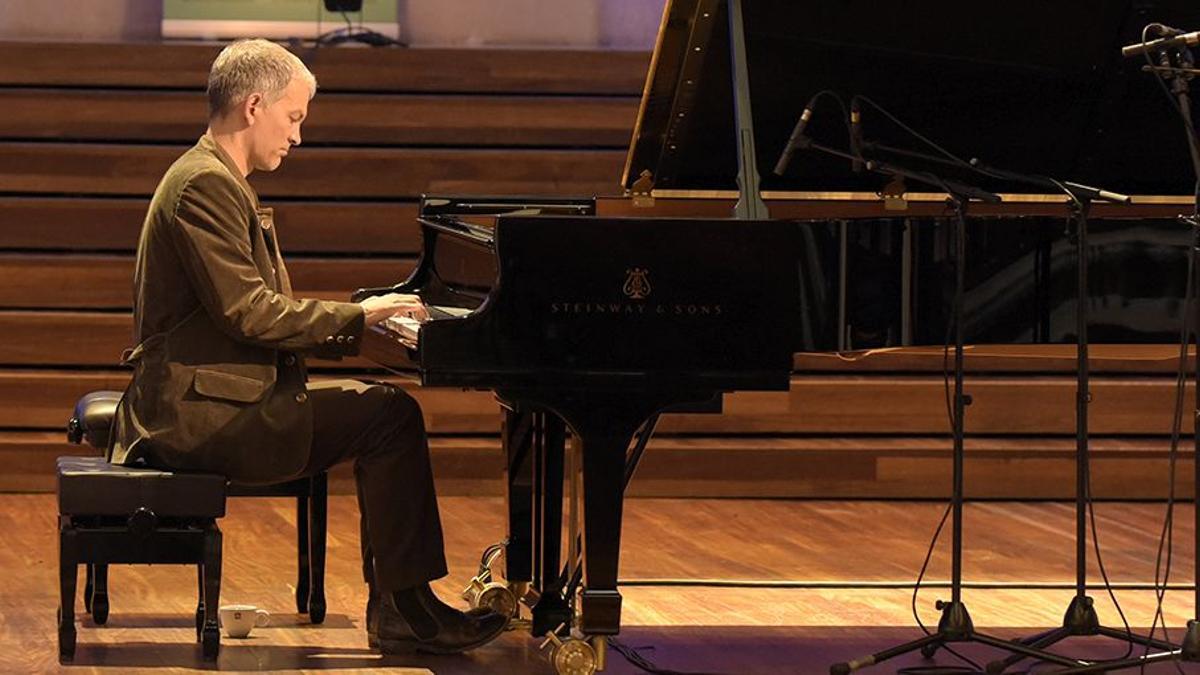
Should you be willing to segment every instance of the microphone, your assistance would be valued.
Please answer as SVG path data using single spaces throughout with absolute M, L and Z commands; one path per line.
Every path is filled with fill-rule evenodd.
M 1144 43 L 1140 42 L 1122 47 L 1122 55 L 1127 58 L 1140 56 L 1147 53 L 1178 46 L 1186 46 L 1191 47 L 1200 45 L 1200 31 L 1186 32 L 1159 38 Z
M 864 169 L 864 163 L 862 157 L 862 151 L 863 135 L 861 121 L 861 112 L 858 98 L 856 97 L 851 100 L 850 111 L 850 154 L 853 155 L 852 164 L 851 168 L 854 173 L 861 173 Z
M 813 116 L 813 107 L 819 94 L 808 101 L 774 168 L 774 173 L 779 176 L 783 175 L 796 149 L 801 143 L 802 139 L 807 140 L 804 134 L 805 129 Z
M 1068 181 L 1062 183 L 1073 191 L 1084 193 L 1093 198 L 1115 203 L 1130 204 L 1133 198 L 1127 195 Z

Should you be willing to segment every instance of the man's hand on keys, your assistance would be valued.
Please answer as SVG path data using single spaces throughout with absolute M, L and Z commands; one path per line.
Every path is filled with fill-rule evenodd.
M 391 293 L 383 295 L 369 297 L 359 303 L 364 309 L 366 325 L 372 325 L 377 324 L 388 318 L 398 314 L 407 316 L 418 321 L 424 321 L 428 319 L 428 313 L 418 295 L 411 294 Z

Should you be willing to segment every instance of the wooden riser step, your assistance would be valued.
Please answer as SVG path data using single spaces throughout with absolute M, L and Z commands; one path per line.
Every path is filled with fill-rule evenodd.
M 952 465 L 949 438 L 764 438 L 730 437 L 688 438 L 664 436 L 652 441 L 631 485 L 630 495 L 664 497 L 875 498 L 904 499 L 943 499 L 950 494 Z M 965 484 L 968 497 L 980 499 L 1074 499 L 1075 444 L 1072 438 L 971 438 L 966 445 Z M 1163 499 L 1167 496 L 1168 442 L 1163 439 L 1124 439 L 1098 438 L 1091 441 L 1093 496 L 1104 499 Z M 497 437 L 433 437 L 430 442 L 440 495 L 502 495 L 504 463 Z M 54 491 L 54 458 L 91 451 L 68 443 L 60 432 L 0 432 L 0 462 L 8 468 L 0 478 L 0 492 Z M 1193 449 L 1188 438 L 1180 449 L 1176 480 L 1177 497 L 1191 498 Z M 348 463 L 332 471 L 332 491 L 352 494 L 354 481 Z

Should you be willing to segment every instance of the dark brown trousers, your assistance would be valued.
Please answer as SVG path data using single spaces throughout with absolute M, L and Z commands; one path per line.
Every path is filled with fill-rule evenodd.
M 417 402 L 403 390 L 390 384 L 338 380 L 310 382 L 307 387 L 314 414 L 313 438 L 304 477 L 318 473 L 343 461 L 353 459 L 360 513 L 364 579 L 386 592 L 431 581 L 447 574 L 442 533 L 422 413 Z

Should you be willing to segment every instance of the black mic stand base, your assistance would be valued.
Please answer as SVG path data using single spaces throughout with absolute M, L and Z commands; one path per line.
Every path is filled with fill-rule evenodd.
M 1033 653 L 1016 654 L 1004 660 L 991 662 L 987 666 L 987 673 L 997 675 L 1027 657 L 1041 660 L 1052 661 L 1047 656 L 1053 657 L 1058 655 L 1043 650 L 1070 637 L 1082 637 L 1103 636 L 1147 647 L 1168 651 L 1179 651 L 1173 643 L 1101 625 L 1091 597 L 1077 595 L 1072 600 L 1067 610 L 1061 627 L 1020 640 L 1022 644 L 1032 649 Z M 1058 672 L 1100 672 L 1117 667 L 1112 665 L 1115 661 L 1082 666 L 1085 670 L 1074 668 Z
M 974 642 L 1011 652 L 1024 658 L 1035 656 L 1068 668 L 1089 664 L 1076 659 L 1051 654 L 1047 655 L 1019 642 L 1002 639 L 975 631 L 967 609 L 963 603 L 938 601 L 937 606 L 942 612 L 937 631 L 913 641 L 847 662 L 837 663 L 830 667 L 830 675 L 844 675 L 920 649 L 924 658 L 931 658 L 937 649 L 948 644 Z
M 1144 667 L 1154 663 L 1170 661 L 1200 663 L 1200 624 L 1195 620 L 1190 620 L 1187 627 L 1187 631 L 1181 648 L 1173 648 L 1163 652 L 1125 659 L 1101 662 L 1085 666 L 1070 668 L 1053 672 L 1059 675 L 1068 674 L 1103 673 L 1126 668 Z

